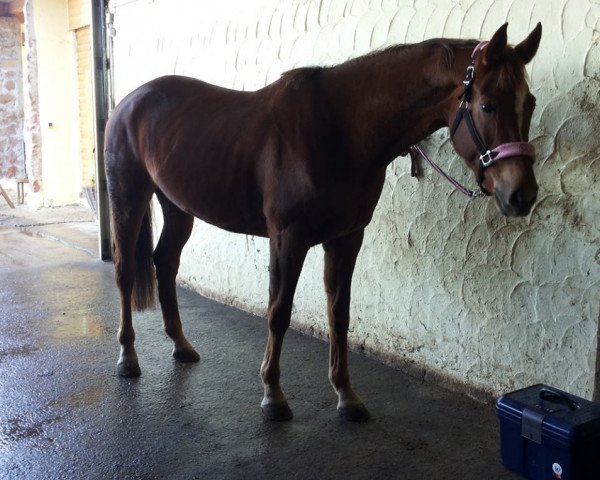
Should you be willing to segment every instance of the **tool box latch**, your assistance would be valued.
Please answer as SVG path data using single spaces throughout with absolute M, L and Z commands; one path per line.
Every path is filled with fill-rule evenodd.
M 529 440 L 539 444 L 542 444 L 542 425 L 545 418 L 545 415 L 525 407 L 522 414 L 522 430 L 521 435 Z

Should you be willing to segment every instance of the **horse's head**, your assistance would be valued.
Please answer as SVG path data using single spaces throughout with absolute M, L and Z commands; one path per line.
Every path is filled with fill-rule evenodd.
M 473 61 L 469 67 L 464 82 L 464 91 L 455 121 L 451 127 L 452 137 L 455 149 L 477 176 L 478 182 L 483 191 L 495 196 L 498 206 L 505 216 L 523 216 L 529 213 L 537 197 L 538 187 L 533 170 L 535 151 L 532 145 L 528 143 L 528 134 L 536 98 L 530 93 L 526 79 L 525 65 L 533 58 L 538 48 L 541 37 L 541 23 L 536 27 L 524 41 L 514 47 L 507 46 L 507 23 L 493 35 L 489 43 L 480 43 L 473 53 Z

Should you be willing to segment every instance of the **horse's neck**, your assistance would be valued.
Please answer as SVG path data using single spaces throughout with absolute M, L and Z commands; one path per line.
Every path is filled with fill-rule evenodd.
M 448 125 L 449 119 L 456 102 L 468 60 L 468 49 L 457 48 L 452 66 L 445 66 L 437 58 L 442 56 L 442 51 L 431 51 L 432 55 L 403 54 L 394 60 L 392 52 L 381 55 L 389 55 L 388 60 L 395 62 L 395 66 L 385 63 L 386 58 L 377 56 L 367 57 L 348 68 L 339 67 L 331 70 L 330 94 L 345 130 L 347 139 L 358 159 L 385 165 L 433 132 Z

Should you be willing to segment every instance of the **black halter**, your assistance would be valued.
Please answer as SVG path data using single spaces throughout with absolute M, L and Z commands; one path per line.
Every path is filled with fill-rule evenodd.
M 499 152 L 489 150 L 479 134 L 474 123 L 472 115 L 469 109 L 469 105 L 471 100 L 475 71 L 475 56 L 477 51 L 482 48 L 481 43 L 475 50 L 472 55 L 470 64 L 468 65 L 467 70 L 463 84 L 464 88 L 459 109 L 456 116 L 451 129 L 451 138 L 453 138 L 455 133 L 463 119 L 474 142 L 480 154 L 478 165 L 477 183 L 482 192 L 486 195 L 490 195 L 483 185 L 484 175 L 484 170 L 491 165 L 493 161 Z

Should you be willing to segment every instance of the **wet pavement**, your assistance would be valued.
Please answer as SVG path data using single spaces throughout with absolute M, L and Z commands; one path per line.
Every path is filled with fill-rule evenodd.
M 282 383 L 296 417 L 289 423 L 269 423 L 262 418 L 260 408 L 262 390 L 258 373 L 266 338 L 265 319 L 210 301 L 189 290 L 179 288 L 180 306 L 187 336 L 203 356 L 198 364 L 179 365 L 170 357 L 172 345 L 163 332 L 159 309 L 135 315 L 136 344 L 143 374 L 139 379 L 124 379 L 116 376 L 118 299 L 111 264 L 96 260 L 96 225 L 89 222 L 23 226 L 0 225 L 0 467 L 1 479 L 393 479 L 517 479 L 499 465 L 497 424 L 493 407 L 409 377 L 363 356 L 351 355 L 350 363 L 354 386 L 365 401 L 373 418 L 368 423 L 354 424 L 341 421 L 335 409 L 336 398 L 327 380 L 327 345 L 322 341 L 291 331 L 287 334 L 282 358 Z

